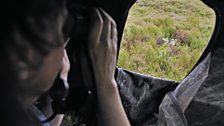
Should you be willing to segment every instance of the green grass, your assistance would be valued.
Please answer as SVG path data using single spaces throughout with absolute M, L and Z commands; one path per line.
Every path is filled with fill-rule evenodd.
M 139 0 L 132 8 L 130 12 L 124 33 L 118 61 L 118 66 L 124 68 L 138 72 L 155 76 L 160 77 L 166 78 L 174 80 L 179 80 L 183 79 L 193 66 L 199 58 L 208 43 L 213 31 L 215 18 L 214 12 L 205 5 L 199 0 L 191 0 L 191 2 L 188 0 Z M 177 37 L 171 36 L 176 33 L 182 36 L 178 38 L 179 43 L 174 46 L 166 45 L 168 44 L 159 45 L 155 42 L 160 38 L 167 38 L 171 39 Z
M 81 119 L 74 113 L 70 113 L 66 114 L 66 115 L 63 120 L 61 126 L 84 126 L 86 125 L 81 123 L 82 119 Z

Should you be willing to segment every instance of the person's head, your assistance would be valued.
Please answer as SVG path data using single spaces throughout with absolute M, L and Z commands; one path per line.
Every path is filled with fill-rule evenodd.
M 19 121 L 20 117 L 15 121 L 16 115 L 24 114 L 15 112 L 22 112 L 29 108 L 39 96 L 47 91 L 52 85 L 55 78 L 60 71 L 63 52 L 63 45 L 64 41 L 62 33 L 62 29 L 66 16 L 66 12 L 64 0 L 23 0 L 19 1 L 15 0 L 8 0 L 5 5 L 0 5 L 1 7 L 0 13 L 3 17 L 0 23 L 0 38 L 1 42 L 0 51 L 0 56 L 1 60 L 0 65 L 0 88 L 1 90 L 0 95 L 1 101 L 0 110 L 3 118 L 0 122 L 1 125 L 12 119 L 14 122 Z M 9 124 L 13 122 L 7 122 Z

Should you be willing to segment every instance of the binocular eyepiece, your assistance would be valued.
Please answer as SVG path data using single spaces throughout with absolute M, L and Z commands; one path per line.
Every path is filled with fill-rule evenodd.
M 67 52 L 69 60 L 71 65 L 68 77 L 68 82 L 69 86 L 68 95 L 66 100 L 58 100 L 54 94 L 53 102 L 52 106 L 55 113 L 61 114 L 70 111 L 74 111 L 88 120 L 88 117 L 93 117 L 94 112 L 90 112 L 96 110 L 95 106 L 96 100 L 95 88 L 93 70 L 90 59 L 87 46 L 88 36 L 90 28 L 90 19 L 91 15 L 92 7 L 88 7 L 80 4 L 77 4 L 68 6 L 68 16 L 63 29 L 65 39 L 69 40 L 69 41 L 66 47 Z M 59 85 L 56 81 L 55 84 Z M 63 91 L 66 88 L 62 88 Z M 51 92 L 55 92 L 52 89 Z M 60 87 L 62 86 L 57 86 Z M 58 87 L 57 90 L 58 92 Z

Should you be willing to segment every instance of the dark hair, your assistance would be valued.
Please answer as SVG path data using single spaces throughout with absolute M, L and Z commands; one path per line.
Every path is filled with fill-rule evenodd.
M 55 48 L 63 45 L 64 39 L 63 41 L 62 29 L 66 15 L 65 3 L 64 0 L 5 0 L 4 4 L 0 4 L 0 14 L 2 17 L 0 23 L 0 39 L 1 43 L 0 50 L 0 56 L 1 60 L 0 65 L 0 83 L 1 81 L 0 90 L 1 88 L 0 95 L 1 100 L 0 109 L 1 116 L 0 117 L 0 125 L 7 126 L 31 126 L 38 125 L 38 122 L 34 123 L 36 119 L 32 118 L 31 119 L 32 115 L 27 109 L 21 102 L 26 99 L 21 99 L 17 96 L 19 91 L 26 90 L 26 87 L 30 87 L 35 86 L 35 81 L 36 73 L 40 68 L 45 56 Z

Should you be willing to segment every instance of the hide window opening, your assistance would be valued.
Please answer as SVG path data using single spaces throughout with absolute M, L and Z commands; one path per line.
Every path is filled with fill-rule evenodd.
M 135 4 L 130 11 L 129 15 L 124 32 L 121 45 L 118 62 L 118 66 L 133 71 L 158 77 L 166 78 L 174 80 L 180 80 L 184 78 L 198 60 L 208 43 L 212 35 L 214 29 L 215 21 L 215 15 L 212 9 L 211 9 L 199 0 L 138 0 Z

